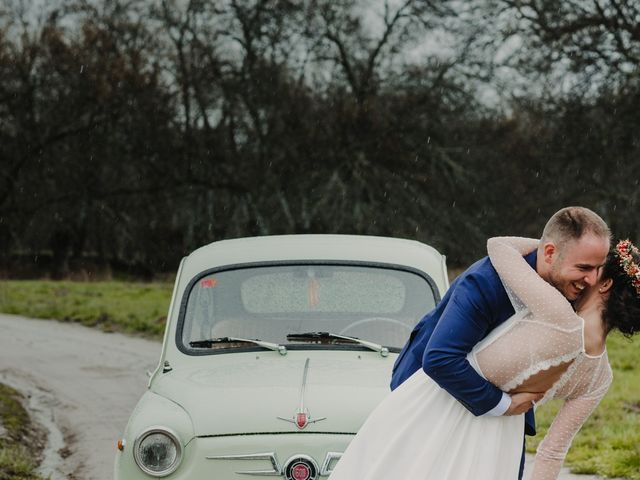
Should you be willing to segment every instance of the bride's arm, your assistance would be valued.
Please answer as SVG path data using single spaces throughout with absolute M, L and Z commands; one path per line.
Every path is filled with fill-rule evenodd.
M 530 480 L 555 480 L 558 476 L 568 450 L 574 437 L 581 427 L 597 406 L 609 388 L 612 378 L 611 370 L 607 368 L 597 387 L 589 394 L 566 400 L 554 420 L 544 439 L 538 447 Z
M 556 288 L 540 277 L 537 273 L 526 261 L 523 257 L 537 248 L 539 240 L 517 237 L 493 237 L 488 240 L 487 248 L 491 262 L 498 273 L 504 285 L 512 290 L 525 305 L 537 316 L 557 321 L 567 317 L 575 318 L 575 313 L 567 300 Z

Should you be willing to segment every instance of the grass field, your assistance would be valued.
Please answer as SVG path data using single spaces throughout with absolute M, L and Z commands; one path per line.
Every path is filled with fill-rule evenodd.
M 167 283 L 110 282 L 0 281 L 0 311 L 35 318 L 56 319 L 62 321 L 75 322 L 109 331 L 115 331 L 143 334 L 150 337 L 160 338 L 163 332 L 173 286 Z
M 172 286 L 166 283 L 101 282 L 2 281 L 0 285 L 0 311 L 39 318 L 48 318 L 76 322 L 110 331 L 119 331 L 142 334 L 154 338 L 160 338 L 169 304 Z M 608 394 L 574 440 L 565 464 L 578 473 L 589 473 L 612 477 L 621 477 L 633 480 L 640 480 L 640 336 L 632 342 L 615 333 L 608 340 L 608 355 L 614 371 L 614 382 Z M 538 436 L 526 439 L 528 451 L 534 451 L 548 429 L 551 420 L 560 406 L 560 402 L 552 402 L 539 408 L 537 414 Z
M 34 430 L 28 414 L 22 406 L 20 394 L 4 384 L 0 384 L 0 480 L 42 480 L 42 478 L 34 473 L 38 463 L 38 457 L 43 447 L 42 434 Z
M 604 399 L 575 438 L 569 451 L 565 465 L 570 466 L 575 473 L 584 473 L 597 474 L 610 477 L 620 477 L 636 480 L 640 479 L 640 337 L 631 341 L 618 334 L 611 334 L 607 341 L 608 356 L 614 373 L 613 384 Z M 562 404 L 558 401 L 554 401 L 539 408 L 535 415 L 538 425 L 538 436 L 527 438 L 527 449 L 532 452 L 544 436 L 553 418 Z

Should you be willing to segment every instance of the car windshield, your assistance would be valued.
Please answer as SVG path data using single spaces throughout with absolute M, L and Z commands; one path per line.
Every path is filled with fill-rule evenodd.
M 189 292 L 178 337 L 183 350 L 246 348 L 248 344 L 221 341 L 211 342 L 206 340 L 230 338 L 257 339 L 278 344 L 310 344 L 314 338 L 288 340 L 287 335 L 309 332 L 326 332 L 355 337 L 396 349 L 403 346 L 414 326 L 436 304 L 436 294 L 427 278 L 411 271 L 387 267 L 355 265 L 279 265 L 274 265 L 218 271 L 199 278 Z M 357 344 L 350 343 L 350 348 L 357 348 Z

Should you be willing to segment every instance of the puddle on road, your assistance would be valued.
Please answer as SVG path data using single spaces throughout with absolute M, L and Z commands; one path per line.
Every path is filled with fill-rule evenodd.
M 38 385 L 22 372 L 16 372 L 4 370 L 0 374 L 0 382 L 4 383 L 23 394 L 26 401 L 26 408 L 31 416 L 32 421 L 42 427 L 47 433 L 47 440 L 44 448 L 42 462 L 36 473 L 52 480 L 65 480 L 69 478 L 68 465 L 63 465 L 69 452 L 63 429 L 56 421 L 54 407 L 59 405 L 58 400 L 48 391 Z

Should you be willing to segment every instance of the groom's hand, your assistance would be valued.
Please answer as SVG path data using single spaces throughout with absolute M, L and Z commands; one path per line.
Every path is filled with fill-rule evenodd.
M 544 395 L 543 393 L 534 393 L 524 392 L 522 393 L 516 393 L 511 395 L 511 405 L 504 414 L 508 416 L 511 415 L 519 415 L 525 413 L 534 406 L 534 403 L 542 399 Z

